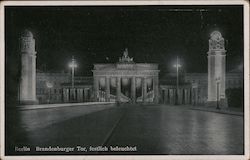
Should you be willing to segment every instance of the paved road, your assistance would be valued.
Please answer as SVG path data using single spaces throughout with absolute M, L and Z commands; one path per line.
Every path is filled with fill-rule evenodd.
M 171 155 L 180 154 L 243 154 L 243 123 L 243 116 L 239 116 L 187 109 L 184 105 L 176 107 L 172 106 L 123 106 L 113 107 L 83 115 L 79 107 L 73 108 L 64 108 L 59 110 L 53 109 L 44 110 L 42 116 L 37 116 L 37 119 L 34 119 L 34 113 L 29 115 L 33 117 L 32 121 L 45 121 L 50 117 L 49 121 L 53 121 L 53 123 L 47 123 L 47 125 L 40 125 L 35 127 L 33 122 L 33 130 L 22 124 L 15 136 L 8 147 L 8 151 L 13 150 L 13 144 L 20 146 L 30 146 L 32 154 L 53 154 L 53 152 L 34 152 L 35 146 L 46 147 L 52 146 L 69 147 L 74 147 L 78 146 L 87 147 L 87 151 L 90 146 L 96 147 L 99 146 L 113 147 L 117 146 L 121 147 L 125 146 L 136 147 L 136 152 L 78 152 L 79 151 L 64 153 L 66 152 L 56 152 L 56 154 L 173 154 Z M 23 152 L 8 152 L 18 154 L 26 154 Z M 56 120 L 51 119 L 51 115 L 57 116 Z

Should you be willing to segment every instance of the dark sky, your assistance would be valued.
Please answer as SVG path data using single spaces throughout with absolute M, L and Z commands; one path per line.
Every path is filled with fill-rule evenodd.
M 186 72 L 207 72 L 207 61 L 208 41 L 210 33 L 214 30 L 219 30 L 222 34 L 226 41 L 227 59 L 227 70 L 233 69 L 243 62 L 243 11 L 242 6 L 155 6 L 131 6 L 101 7 L 96 6 L 94 7 L 6 7 L 6 34 L 7 64 L 14 64 L 21 57 L 18 57 L 18 38 L 22 30 L 28 28 L 33 32 L 36 40 L 37 62 L 37 68 L 42 70 L 42 66 L 47 66 L 47 70 L 68 70 L 68 64 L 73 54 L 79 66 L 77 73 L 80 75 L 91 75 L 91 70 L 93 67 L 93 63 L 112 63 L 117 62 L 123 51 L 127 47 L 129 52 L 129 56 L 134 57 L 134 62 L 146 62 L 158 63 L 160 68 L 161 72 L 173 72 L 172 66 L 177 55 L 180 57 L 183 68 Z

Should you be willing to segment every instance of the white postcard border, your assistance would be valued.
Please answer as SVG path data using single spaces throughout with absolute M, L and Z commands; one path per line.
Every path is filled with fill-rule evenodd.
M 249 129 L 250 125 L 249 120 L 249 55 L 249 2 L 242 0 L 206 0 L 186 1 L 182 0 L 174 1 L 161 0 L 155 1 L 154 0 L 150 1 L 93 1 L 88 1 L 6 1 L 0 2 L 0 20 L 1 24 L 0 29 L 0 61 L 1 59 L 0 68 L 0 87 L 1 91 L 0 98 L 0 112 L 1 136 L 0 155 L 1 159 L 8 160 L 24 160 L 35 159 L 39 160 L 50 159 L 60 160 L 62 159 L 66 160 L 71 159 L 91 160 L 94 159 L 113 160 L 122 159 L 126 160 L 135 159 L 143 160 L 154 159 L 164 160 L 166 159 L 177 160 L 181 159 L 204 160 L 202 159 L 212 160 L 216 159 L 217 160 L 245 160 L 250 159 L 249 154 L 249 146 L 250 142 L 249 137 L 250 136 Z M 4 156 L 5 150 L 4 146 L 5 134 L 4 130 L 5 120 L 5 95 L 4 90 L 5 86 L 4 82 L 5 64 L 5 49 L 4 38 L 5 34 L 4 29 L 5 25 L 4 14 L 4 7 L 7 6 L 59 6 L 76 6 L 83 5 L 87 6 L 94 5 L 100 5 L 104 6 L 109 5 L 244 5 L 244 95 L 245 93 L 244 102 L 244 122 L 245 150 L 244 155 L 165 155 L 125 156 L 108 156 L 102 155 L 94 156 L 96 155 L 86 156 L 82 155 L 64 156 Z

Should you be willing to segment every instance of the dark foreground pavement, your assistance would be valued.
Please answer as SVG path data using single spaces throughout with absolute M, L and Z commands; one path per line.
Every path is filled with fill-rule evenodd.
M 41 114 L 34 111 L 23 111 L 20 116 L 19 124 L 9 129 L 7 141 L 7 154 L 13 155 L 38 154 L 100 154 L 184 154 L 191 155 L 195 154 L 218 155 L 234 155 L 243 154 L 244 146 L 244 141 L 243 116 L 224 114 L 194 110 L 188 108 L 184 106 L 155 106 L 157 105 L 140 106 L 125 105 L 123 106 L 112 107 L 87 114 L 81 114 L 81 107 L 68 107 L 57 109 L 49 109 L 43 110 Z M 35 147 L 70 147 L 75 149 L 71 152 L 60 151 L 56 152 L 41 152 L 35 151 Z M 136 151 L 127 151 L 119 152 L 110 150 L 110 146 L 127 147 L 136 148 Z M 30 147 L 31 151 L 27 152 L 19 152 L 15 151 L 15 147 L 22 147 L 24 146 Z M 99 151 L 90 151 L 90 145 L 94 148 L 98 146 Z M 101 152 L 101 147 L 107 147 L 109 151 L 105 151 Z M 24 114 L 26 119 L 25 125 L 22 121 Z M 77 146 L 81 146 L 82 150 L 77 152 Z M 27 125 L 27 119 L 30 120 L 31 126 Z M 26 118 L 30 116 L 34 118 Z M 44 120 L 45 124 L 42 123 Z

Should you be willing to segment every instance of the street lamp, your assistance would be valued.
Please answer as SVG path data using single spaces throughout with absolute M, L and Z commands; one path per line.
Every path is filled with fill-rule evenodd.
M 51 94 L 51 88 L 53 88 L 53 84 L 50 82 L 46 82 L 46 85 L 48 89 L 49 93 L 48 101 L 50 104 Z
M 216 82 L 217 94 L 217 102 L 216 109 L 220 110 L 219 101 L 220 96 L 219 98 L 220 95 L 219 92 L 220 78 L 221 77 L 217 77 L 216 79 L 215 77 Z
M 173 66 L 176 67 L 176 106 L 178 103 L 178 97 L 179 83 L 179 67 L 181 67 L 180 63 L 179 65 L 179 60 L 178 55 L 176 59 L 176 64 Z
M 76 67 L 77 69 L 77 65 L 76 62 L 74 58 L 74 56 L 72 56 L 72 60 L 70 64 L 69 65 L 70 69 L 71 67 L 72 73 L 71 75 L 73 76 L 71 76 L 72 80 L 71 79 L 72 84 L 71 87 L 74 88 L 74 72 Z

